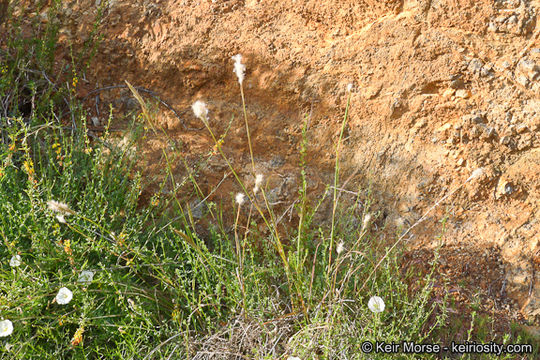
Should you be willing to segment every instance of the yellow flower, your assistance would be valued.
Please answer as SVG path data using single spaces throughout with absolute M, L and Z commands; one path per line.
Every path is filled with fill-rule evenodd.
M 31 159 L 28 159 L 24 161 L 23 165 L 25 170 L 30 177 L 32 177 L 34 174 L 34 168 L 33 163 Z
M 82 336 L 84 332 L 85 331 L 84 326 L 80 326 L 75 333 L 71 341 L 71 345 L 74 346 L 75 346 L 79 345 L 82 341 L 83 337 Z
M 64 250 L 66 254 L 71 255 L 72 255 L 72 253 L 71 244 L 69 239 L 68 239 L 64 241 Z

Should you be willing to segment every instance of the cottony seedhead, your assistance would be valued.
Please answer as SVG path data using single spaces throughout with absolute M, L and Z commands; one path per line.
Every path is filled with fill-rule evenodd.
M 233 71 L 236 75 L 240 84 L 242 84 L 244 79 L 246 67 L 245 65 L 241 63 L 242 59 L 242 54 L 238 54 L 232 57 L 232 58 L 235 62 Z
M 479 177 L 483 175 L 484 173 L 484 168 L 479 168 L 475 170 L 474 170 L 470 177 L 465 181 L 467 182 L 471 180 Z
M 237 193 L 235 198 L 236 202 L 239 206 L 242 206 L 244 204 L 245 200 L 245 195 L 242 193 Z
M 370 224 L 371 220 L 371 213 L 370 215 L 369 213 L 365 215 L 363 222 L 362 230 L 363 230 L 367 229 Z
M 253 189 L 253 193 L 255 194 L 259 191 L 260 187 L 262 184 L 264 178 L 263 174 L 257 174 L 255 180 L 255 185 Z
M 338 255 L 342 253 L 344 249 L 344 244 L 342 240 L 341 242 L 339 242 L 337 246 L 336 251 Z
M 206 122 L 208 117 L 208 110 L 205 102 L 201 101 L 202 100 L 198 100 L 192 105 L 192 109 L 193 111 L 195 116 L 201 120 L 201 121 Z
M 347 92 L 351 93 L 349 92 L 351 92 L 353 88 L 353 84 L 351 83 L 350 82 L 347 86 Z
M 75 212 L 69 208 L 67 204 L 53 200 L 49 200 L 47 203 L 49 209 L 53 211 L 64 215 L 68 215 L 75 214 Z

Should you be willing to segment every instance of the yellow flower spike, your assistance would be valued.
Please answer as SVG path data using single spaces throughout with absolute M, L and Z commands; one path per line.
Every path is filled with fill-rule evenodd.
M 71 243 L 69 239 L 68 239 L 64 241 L 64 250 L 66 254 L 71 255 L 72 255 Z
M 23 166 L 27 174 L 31 177 L 34 175 L 34 168 L 33 163 L 31 159 L 30 159 L 23 161 Z
M 80 326 L 75 333 L 71 341 L 71 345 L 75 347 L 76 346 L 77 346 L 82 342 L 83 338 L 82 336 L 84 332 L 85 331 L 84 326 Z

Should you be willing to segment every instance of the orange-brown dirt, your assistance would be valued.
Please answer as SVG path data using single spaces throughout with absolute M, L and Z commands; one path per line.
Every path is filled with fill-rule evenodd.
M 371 180 L 375 210 L 380 212 L 379 224 L 389 228 L 414 224 L 431 205 L 465 181 L 475 169 L 484 168 L 484 173 L 447 198 L 406 239 L 411 263 L 425 261 L 429 253 L 442 243 L 440 273 L 448 276 L 455 292 L 468 298 L 478 294 L 498 312 L 540 324 L 540 0 L 384 0 L 218 0 L 100 1 L 62 1 L 61 41 L 80 44 L 88 38 L 100 5 L 104 10 L 99 32 L 104 36 L 78 93 L 86 100 L 90 113 L 89 127 L 97 132 L 106 120 L 108 103 L 123 111 L 140 109 L 126 89 L 103 90 L 90 94 L 91 89 L 124 84 L 124 80 L 154 92 L 179 113 L 178 117 L 162 105 L 155 116 L 168 135 L 148 135 L 143 146 L 146 163 L 142 166 L 148 176 L 160 173 L 164 166 L 163 151 L 174 141 L 192 167 L 213 148 L 207 131 L 193 130 L 203 125 L 192 115 L 190 105 L 199 98 L 209 103 L 211 128 L 220 136 L 234 117 L 222 147 L 247 182 L 253 182 L 242 114 L 241 98 L 231 56 L 242 53 L 247 70 L 244 86 L 256 167 L 270 179 L 268 190 L 277 209 L 285 210 L 298 196 L 301 133 L 305 114 L 309 114 L 307 166 L 308 190 L 321 193 L 332 180 L 336 145 L 347 99 L 347 84 L 352 83 L 351 107 L 342 150 L 342 179 L 351 179 L 344 187 L 353 192 Z M 240 190 L 231 177 L 220 183 L 228 169 L 219 156 L 212 156 L 199 167 L 198 180 L 204 193 L 221 184 L 211 200 L 231 202 L 231 193 Z M 186 174 L 184 165 L 176 158 L 172 171 L 179 180 Z M 438 220 L 447 216 L 444 233 Z

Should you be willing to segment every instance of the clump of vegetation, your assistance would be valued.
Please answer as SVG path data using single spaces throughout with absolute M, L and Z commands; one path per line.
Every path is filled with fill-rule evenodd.
M 146 130 L 167 134 L 156 127 L 147 104 L 135 88 L 127 84 L 142 108 L 141 116 L 134 117 L 127 146 L 115 146 L 107 127 L 103 135 L 90 137 L 86 127 L 87 115 L 74 90 L 87 62 L 75 59 L 69 64 L 55 65 L 58 25 L 52 20 L 46 25 L 14 15 L 12 5 L 6 13 L 0 45 L 0 355 L 7 359 L 109 358 L 114 359 L 174 359 L 187 358 L 273 359 L 388 358 L 388 354 L 366 353 L 365 342 L 436 342 L 433 333 L 442 329 L 446 320 L 445 304 L 431 301 L 433 282 L 430 274 L 418 280 L 413 271 L 403 271 L 399 261 L 399 238 L 381 244 L 370 225 L 375 215 L 370 212 L 369 199 L 342 206 L 338 194 L 341 133 L 336 151 L 335 180 L 331 189 L 332 217 L 329 227 L 312 221 L 322 199 L 309 197 L 305 170 L 299 192 L 297 227 L 285 239 L 268 197 L 264 174 L 256 173 L 242 83 L 245 75 L 241 56 L 235 56 L 234 70 L 238 78 L 255 185 L 250 189 L 243 183 L 222 149 L 222 137 L 212 131 L 204 102 L 196 102 L 192 108 L 215 142 L 212 152 L 224 158 L 242 190 L 235 198 L 236 223 L 223 225 L 220 206 L 208 203 L 210 226 L 204 237 L 196 231 L 191 207 L 173 191 L 165 192 L 166 182 L 175 183 L 170 166 L 164 172 L 163 186 L 145 206 L 138 201 L 145 183 L 137 166 L 138 136 Z M 193 176 L 179 186 L 192 186 L 202 205 L 205 198 Z M 267 232 L 259 232 L 251 222 L 257 216 L 265 224 Z M 249 212 L 247 226 L 239 225 L 240 211 Z M 347 121 L 350 104 L 350 89 L 342 128 Z M 309 145 L 305 125 L 302 156 Z M 416 359 L 419 355 L 402 353 L 399 358 Z M 355 212 L 363 213 L 359 223 L 352 220 Z M 23 35 L 22 27 L 30 27 L 31 37 Z M 51 8 L 49 18 L 54 19 L 55 6 Z

